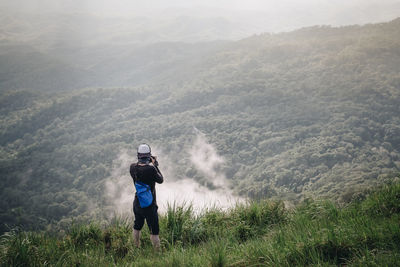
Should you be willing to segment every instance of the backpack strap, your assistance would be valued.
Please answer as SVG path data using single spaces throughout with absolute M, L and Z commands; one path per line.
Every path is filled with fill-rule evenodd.
M 134 182 L 138 181 L 137 180 L 137 163 L 134 163 L 133 170 L 134 177 L 132 178 L 134 178 Z

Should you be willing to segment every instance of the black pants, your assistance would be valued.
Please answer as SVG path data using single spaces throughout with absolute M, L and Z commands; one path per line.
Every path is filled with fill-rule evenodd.
M 146 208 L 142 208 L 138 205 L 134 205 L 136 204 L 135 202 L 133 206 L 134 216 L 135 214 L 134 229 L 137 230 L 141 230 L 144 224 L 144 220 L 146 219 L 147 224 L 149 228 L 151 236 L 152 235 L 159 235 L 159 225 L 158 216 L 157 209 L 158 211 L 158 206 L 154 204 Z

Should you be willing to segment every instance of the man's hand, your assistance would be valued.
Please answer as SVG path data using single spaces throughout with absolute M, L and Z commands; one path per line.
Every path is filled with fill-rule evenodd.
M 157 157 L 155 156 L 151 156 L 151 161 L 154 166 L 158 166 L 158 164 Z

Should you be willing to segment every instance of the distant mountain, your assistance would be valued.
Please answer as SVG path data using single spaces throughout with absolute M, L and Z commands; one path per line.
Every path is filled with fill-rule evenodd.
M 5 91 L 18 89 L 22 89 L 46 91 L 61 91 L 65 89 L 71 89 L 83 87 L 89 85 L 89 81 L 93 80 L 94 74 L 86 70 L 62 61 L 56 57 L 49 55 L 27 45 L 11 43 L 0 43 L 0 90 Z
M 225 16 L 202 16 L 168 15 L 157 17 L 151 17 L 141 16 L 121 18 L 115 17 L 103 17 L 82 13 L 66 14 L 48 14 L 38 15 L 19 13 L 7 14 L 0 18 L 0 40 L 6 40 L 30 43 L 37 47 L 45 49 L 61 43 L 84 47 L 94 45 L 149 44 L 161 42 L 206 42 L 220 40 L 237 40 L 246 37 L 256 29 L 261 30 L 255 22 L 234 22 Z
M 163 20 L 153 20 L 143 17 L 128 19 L 101 18 L 87 15 L 64 15 L 60 17 L 53 15 L 37 16 L 25 14 L 14 14 L 0 18 L 0 45 L 1 49 L 0 90 L 31 89 L 43 91 L 61 91 L 94 86 L 134 86 L 146 84 L 163 82 L 167 79 L 177 79 L 187 76 L 187 71 L 208 53 L 220 48 L 227 41 L 210 41 L 215 40 L 232 39 L 236 28 L 223 18 L 204 18 L 176 17 Z M 197 41 L 209 41 L 200 43 L 193 43 Z M 182 43 L 188 40 L 192 43 Z M 241 33 L 236 38 L 245 34 Z
M 5 91 L 19 89 L 53 92 L 68 91 L 80 88 L 101 86 L 106 87 L 147 85 L 182 80 L 188 76 L 192 76 L 199 62 L 207 55 L 223 47 L 226 42 L 217 42 L 193 44 L 179 43 L 159 43 L 142 46 L 100 46 L 79 48 L 61 44 L 45 52 L 27 45 L 6 42 L 0 45 L 0 91 Z

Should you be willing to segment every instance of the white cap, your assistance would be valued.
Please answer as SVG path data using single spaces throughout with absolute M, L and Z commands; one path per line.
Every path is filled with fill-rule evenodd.
M 149 154 L 149 155 L 151 154 L 151 150 L 149 146 L 150 145 L 144 144 L 140 144 L 137 150 L 138 155 L 139 154 Z

